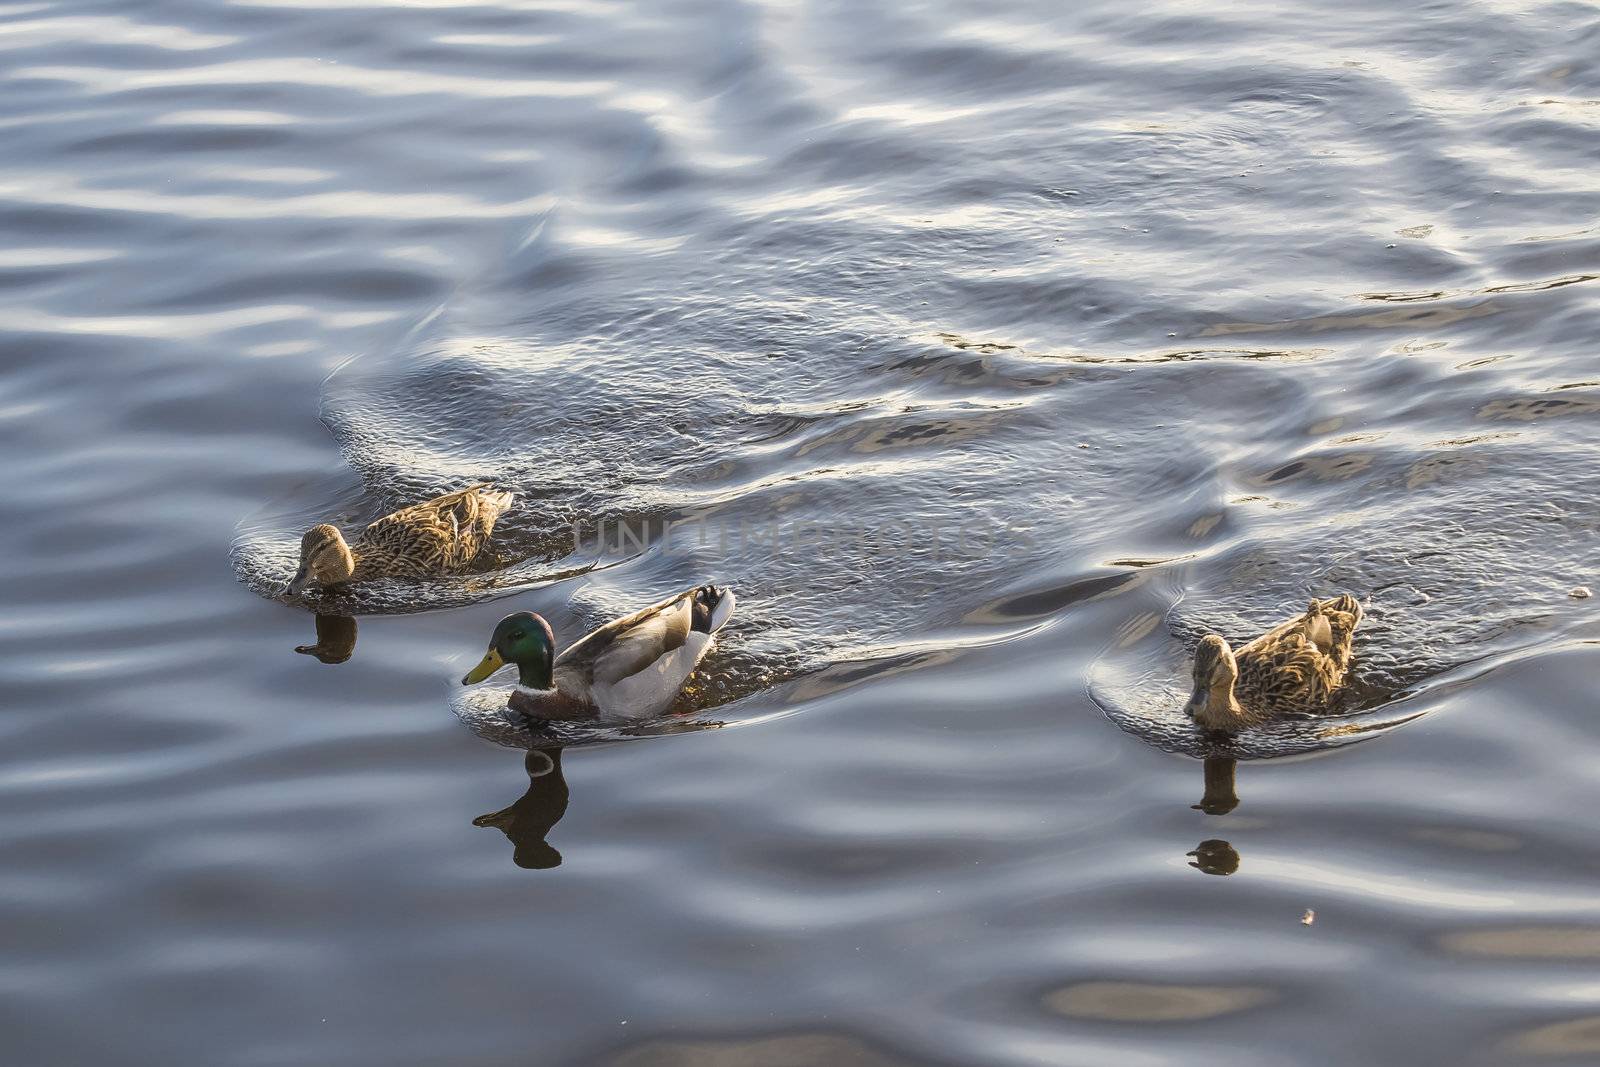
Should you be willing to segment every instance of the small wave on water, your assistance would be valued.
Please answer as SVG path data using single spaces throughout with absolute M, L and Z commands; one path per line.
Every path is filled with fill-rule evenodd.
M 438 490 L 447 474 L 490 478 L 520 494 L 474 573 L 426 582 L 381 582 L 313 605 L 333 614 L 438 609 L 569 582 L 581 616 L 600 623 L 688 580 L 713 579 L 740 587 L 742 607 L 721 681 L 741 696 L 831 663 L 870 658 L 916 634 L 938 645 L 1016 587 L 1018 575 L 1085 551 L 1112 565 L 1150 566 L 1170 593 L 1161 640 L 1125 642 L 1107 655 L 1130 662 L 1095 684 L 1121 724 L 1163 732 L 1150 698 L 1181 672 L 1170 658 L 1209 630 L 1247 640 L 1313 594 L 1353 591 L 1367 603 L 1351 700 L 1369 713 L 1462 666 L 1559 637 L 1579 607 L 1565 594 L 1583 579 L 1600 514 L 1590 387 L 1530 357 L 1461 364 L 1437 346 L 1407 341 L 1377 360 L 1328 348 L 1304 361 L 1219 350 L 1197 363 L 1195 351 L 1117 361 L 940 334 L 881 339 L 842 397 L 763 400 L 794 369 L 768 356 L 768 345 L 817 343 L 813 371 L 852 341 L 825 323 L 780 324 L 762 345 L 721 352 L 708 369 L 671 314 L 653 328 L 641 309 L 628 345 L 605 341 L 602 326 L 582 341 L 428 340 L 394 358 L 353 365 L 332 384 L 330 421 L 364 482 L 382 487 L 379 509 Z M 269 592 L 293 566 L 293 523 L 278 515 L 241 536 L 235 555 L 248 582 Z M 362 518 L 365 497 L 335 497 L 288 518 Z M 716 337 L 744 335 L 710 306 L 696 314 Z M 1266 748 L 1326 743 L 1291 728 Z M 1096 415 L 1118 411 L 1114 437 Z
M 1354 342 L 1339 348 L 1154 352 L 1117 360 L 934 332 L 874 338 L 810 316 L 757 316 L 696 292 L 694 263 L 684 263 L 670 308 L 646 309 L 631 292 L 660 290 L 662 264 L 583 272 L 613 279 L 620 308 L 594 322 L 604 295 L 591 287 L 518 326 L 535 336 L 455 338 L 443 314 L 404 352 L 355 362 L 330 384 L 330 421 L 353 467 L 391 503 L 437 490 L 448 476 L 490 478 L 520 494 L 475 573 L 427 583 L 382 583 L 326 605 L 352 612 L 437 609 L 567 582 L 581 616 L 600 623 L 690 580 L 728 581 L 742 592 L 725 683 L 741 695 L 828 664 L 870 658 L 916 634 L 923 643 L 956 640 L 986 604 L 1018 594 L 1017 575 L 1050 568 L 1067 553 L 1153 569 L 1170 593 L 1160 640 L 1125 642 L 1112 651 L 1120 683 L 1097 682 L 1102 700 L 1145 709 L 1178 655 L 1208 629 L 1246 640 L 1314 594 L 1350 591 L 1367 601 L 1351 700 L 1369 713 L 1460 667 L 1559 637 L 1581 608 L 1565 594 L 1583 579 L 1600 512 L 1590 383 L 1571 380 L 1559 359 L 1460 360 L 1445 341 L 1418 343 L 1415 320 L 1379 359 Z M 279 517 L 240 539 L 240 568 L 259 589 L 292 567 L 290 529 Z M 333 499 L 315 514 L 355 515 L 358 501 Z M 1159 715 L 1122 713 L 1116 719 L 1158 730 Z M 773 353 L 814 347 L 802 368 Z M 1267 745 L 1306 747 L 1308 733 Z M 1273 327 L 1292 342 L 1304 323 Z M 1098 416 L 1116 410 L 1115 433 Z
M 326 383 L 322 415 L 352 473 L 244 526 L 234 553 L 244 580 L 268 596 L 288 570 L 295 527 L 327 518 L 356 522 L 467 481 L 490 480 L 517 492 L 486 557 L 466 576 L 356 590 L 317 608 L 342 613 L 436 610 L 555 587 L 590 626 L 693 582 L 715 580 L 740 589 L 741 614 L 723 644 L 747 658 L 730 684 L 740 693 L 907 643 L 954 647 L 985 630 L 974 617 L 1069 562 L 1175 558 L 1173 643 L 1207 626 L 1246 636 L 1319 589 L 1371 598 L 1358 682 L 1367 708 L 1520 642 L 1558 638 L 1596 521 L 1594 387 L 1572 373 L 1566 338 L 1594 327 L 1589 231 L 1537 225 L 1531 207 L 1507 205 L 1505 226 L 1480 232 L 1467 208 L 1433 204 L 1418 190 L 1449 174 L 1466 204 L 1498 204 L 1511 173 L 1502 128 L 1469 134 L 1477 90 L 1441 73 L 1432 91 L 1473 105 L 1390 117 L 1417 75 L 1279 54 L 1246 81 L 1223 59 L 1191 63 L 1175 82 L 1142 83 L 1141 108 L 1107 106 L 1058 55 L 963 20 L 964 44 L 921 15 L 863 14 L 906 45 L 886 56 L 811 14 L 796 33 L 726 41 L 732 90 L 667 110 L 588 82 L 573 86 L 557 115 L 526 114 L 530 143 L 563 143 L 568 159 L 530 152 L 502 256 L 464 277 L 389 348 L 358 353 Z M 1053 42 L 1056 49 L 1108 56 L 1093 78 L 1126 79 L 1133 46 L 1167 39 L 1110 11 L 1093 12 Z M 1348 122 L 1401 122 L 1416 145 L 1402 163 L 1347 152 Z M 985 100 L 963 108 L 915 57 L 984 77 Z M 851 92 L 783 73 L 861 63 Z M 1583 201 L 1559 169 L 1547 178 L 1548 202 Z M 551 15 L 590 47 L 598 22 Z M 1357 190 L 1393 188 L 1380 203 Z

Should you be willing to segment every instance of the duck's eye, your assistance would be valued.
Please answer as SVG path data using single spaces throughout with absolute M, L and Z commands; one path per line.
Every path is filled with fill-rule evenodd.
M 515 631 L 508 635 L 508 639 L 512 641 L 520 641 L 526 635 L 521 631 Z

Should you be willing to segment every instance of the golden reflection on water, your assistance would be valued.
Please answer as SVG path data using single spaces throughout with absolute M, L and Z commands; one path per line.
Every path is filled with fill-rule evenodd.
M 1573 415 L 1586 415 L 1600 412 L 1600 396 L 1555 397 L 1551 396 L 1531 396 L 1498 399 L 1487 402 L 1478 409 L 1477 417 L 1488 420 L 1534 421 L 1539 419 Z
M 1263 474 L 1246 476 L 1246 482 L 1260 488 L 1274 487 L 1289 481 L 1298 481 L 1308 478 L 1320 484 L 1347 480 L 1367 471 L 1372 467 L 1377 457 L 1372 453 L 1347 453 L 1328 455 L 1312 455 L 1300 457 Z
M 1219 337 L 1260 333 L 1312 333 L 1360 328 L 1375 329 L 1407 329 L 1419 332 L 1443 329 L 1469 320 L 1499 313 L 1509 307 L 1490 298 L 1467 307 L 1437 306 L 1418 310 L 1412 306 L 1377 312 L 1357 313 L 1343 312 L 1275 322 L 1242 322 L 1220 323 L 1202 328 L 1197 335 L 1203 337 Z M 1445 300 L 1450 294 L 1438 291 L 1412 294 L 1358 294 L 1358 298 L 1411 304 Z
M 1600 1015 L 1544 1025 L 1522 1032 L 1506 1042 L 1515 1051 L 1540 1055 L 1564 1057 L 1583 1054 L 1600 1056 Z
M 1449 847 L 1479 852 L 1505 852 L 1514 851 L 1522 847 L 1522 840 L 1510 834 L 1466 828 L 1446 827 L 1424 827 L 1411 832 L 1409 836 L 1416 840 L 1441 844 Z
M 1216 1018 L 1272 1002 L 1277 995 L 1265 988 L 1252 986 L 1184 985 L 1125 982 L 1082 982 L 1048 993 L 1044 999 L 1046 1007 L 1060 1014 L 1078 1018 L 1125 1022 L 1182 1022 Z
M 1600 959 L 1600 927 L 1570 926 L 1534 926 L 1456 931 L 1443 934 L 1438 942 L 1444 951 L 1462 955 L 1503 958 L 1586 960 Z
M 1478 450 L 1474 452 L 1427 455 L 1415 461 L 1405 473 L 1405 486 L 1408 491 L 1415 491 L 1451 479 L 1459 482 L 1491 470 L 1495 463 L 1495 458 Z
M 613 1067 L 795 1067 L 799 1065 L 836 1064 L 845 1067 L 910 1067 L 910 1061 L 883 1053 L 857 1038 L 823 1033 L 797 1033 L 778 1036 L 743 1039 L 675 1039 L 653 1040 L 626 1050 L 607 1061 Z
M 569 790 L 561 768 L 561 747 L 553 747 L 527 751 L 524 766 L 530 780 L 525 794 L 505 808 L 474 818 L 473 826 L 498 828 L 513 845 L 513 862 L 522 869 L 539 870 L 553 869 L 562 863 L 562 854 L 547 842 L 546 837 L 565 814 L 569 799 Z
M 1356 294 L 1357 299 L 1388 302 L 1409 303 L 1446 299 L 1457 300 L 1492 294 L 1542 292 L 1596 280 L 1600 275 L 1592 274 L 1577 274 L 1520 283 L 1512 283 L 1469 290 L 1465 289 L 1403 292 L 1372 292 Z

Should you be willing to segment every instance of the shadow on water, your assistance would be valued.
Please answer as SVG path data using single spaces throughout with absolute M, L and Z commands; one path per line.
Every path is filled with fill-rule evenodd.
M 313 656 L 324 664 L 340 664 L 350 659 L 354 651 L 357 638 L 357 623 L 355 617 L 325 614 L 320 612 L 315 615 L 316 642 L 309 645 L 300 645 L 293 648 L 296 653 Z
M 473 826 L 494 828 L 501 831 L 513 845 L 513 862 L 520 868 L 532 870 L 553 869 L 562 863 L 562 854 L 547 842 L 546 838 L 567 811 L 569 791 L 561 766 L 562 747 L 554 746 L 529 750 L 523 763 L 530 782 L 524 795 L 505 808 L 479 816 L 473 820 Z
M 1208 815 L 1219 816 L 1235 811 L 1239 804 L 1235 779 L 1237 760 L 1229 757 L 1210 757 L 1203 760 L 1204 792 L 1201 800 L 1191 807 Z M 1207 839 L 1186 855 L 1192 858 L 1190 865 L 1207 874 L 1227 876 L 1236 872 L 1240 865 L 1240 854 L 1224 839 Z
M 1238 871 L 1241 861 L 1240 855 L 1227 841 L 1219 839 L 1207 839 L 1186 855 L 1193 857 L 1190 865 L 1206 874 L 1224 876 L 1232 875 Z
M 1192 807 L 1209 815 L 1224 815 L 1233 811 L 1239 804 L 1235 780 L 1237 760 L 1229 757 L 1210 757 L 1203 760 L 1204 778 L 1204 792 L 1201 800 Z

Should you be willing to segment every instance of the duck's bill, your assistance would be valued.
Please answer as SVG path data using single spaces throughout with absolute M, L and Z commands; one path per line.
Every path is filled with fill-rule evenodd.
M 505 662 L 499 652 L 495 649 L 491 648 L 474 668 L 465 675 L 462 680 L 462 685 L 472 685 L 483 681 L 504 666 Z
M 297 596 L 304 592 L 310 580 L 309 567 L 302 566 L 296 573 L 284 591 L 287 596 Z

